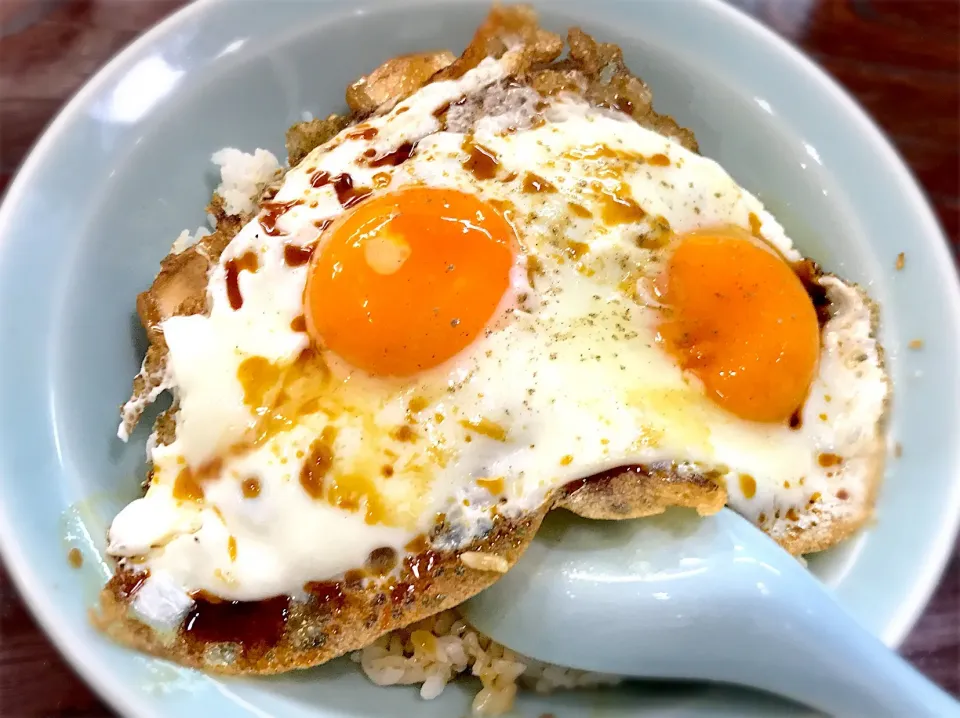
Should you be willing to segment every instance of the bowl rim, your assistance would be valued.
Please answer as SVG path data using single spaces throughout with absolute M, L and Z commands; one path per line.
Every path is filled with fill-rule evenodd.
M 939 236 L 945 241 L 925 244 L 924 248 L 937 262 L 936 282 L 949 286 L 950 305 L 948 309 L 955 332 L 960 332 L 960 286 L 946 238 L 928 199 L 897 150 L 859 103 L 835 80 L 792 43 L 745 12 L 723 0 L 694 0 L 698 5 L 751 36 L 751 40 L 767 52 L 783 56 L 799 72 L 814 82 L 817 91 L 838 107 L 860 132 L 862 138 L 878 155 L 890 173 L 890 182 L 897 185 L 922 227 L 922 236 Z M 103 657 L 94 649 L 88 649 L 68 625 L 59 623 L 56 602 L 41 589 L 39 581 L 7 515 L 5 503 L 0 495 L 0 556 L 28 610 L 69 665 L 96 694 L 113 708 L 126 714 L 151 715 L 156 713 L 133 688 L 108 679 Z M 2 246 L 18 198 L 28 191 L 37 167 L 46 161 L 49 148 L 69 129 L 74 117 L 83 111 L 90 97 L 122 71 L 130 58 L 206 10 L 207 6 L 236 0 L 193 0 L 136 37 L 105 64 L 64 105 L 34 143 L 0 199 L 0 242 Z M 949 485 L 950 514 L 926 550 L 921 577 L 879 638 L 895 649 L 918 620 L 936 587 L 953 550 L 960 523 L 960 473 Z

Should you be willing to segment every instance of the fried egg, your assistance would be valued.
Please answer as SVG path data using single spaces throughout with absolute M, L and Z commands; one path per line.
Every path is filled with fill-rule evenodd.
M 150 488 L 116 517 L 109 534 L 109 552 L 149 572 L 137 609 L 156 618 L 177 616 L 198 593 L 242 601 L 303 594 L 306 585 L 363 568 L 369 576 L 388 573 L 419 546 L 454 551 L 486 536 L 497 517 L 534 512 L 569 482 L 629 464 L 705 474 L 726 488 L 730 505 L 777 537 L 817 521 L 809 506 L 840 517 L 871 489 L 887 387 L 869 303 L 857 288 L 826 275 L 816 281 L 825 298 L 818 309 L 796 269 L 802 258 L 774 217 L 717 163 L 633 122 L 629 117 L 563 93 L 548 97 L 509 81 L 510 52 L 498 61 L 489 58 L 458 79 L 429 84 L 386 113 L 349 128 L 289 170 L 275 195 L 229 244 L 208 277 L 208 313 L 164 319 L 161 328 L 168 351 L 163 385 L 175 396 L 176 430 L 171 442 L 150 442 Z

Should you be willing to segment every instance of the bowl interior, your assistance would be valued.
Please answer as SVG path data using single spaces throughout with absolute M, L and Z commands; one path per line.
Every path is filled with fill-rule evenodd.
M 220 147 L 267 148 L 283 158 L 283 131 L 307 110 L 317 116 L 344 109 L 343 90 L 348 82 L 395 54 L 435 47 L 463 48 L 488 7 L 486 2 L 339 2 L 210 2 L 189 8 L 130 48 L 75 100 L 28 161 L 0 213 L 0 335 L 9 349 L 0 356 L 0 528 L 6 555 L 31 605 L 84 675 L 125 710 L 199 715 L 213 709 L 232 713 L 343 716 L 464 714 L 475 687 L 451 686 L 438 701 L 420 702 L 415 690 L 373 687 L 347 660 L 276 679 L 218 680 L 121 650 L 96 635 L 85 615 L 108 569 L 99 557 L 108 522 L 124 503 L 138 495 L 150 415 L 126 446 L 116 439 L 117 408 L 127 397 L 146 345 L 133 308 L 179 231 L 205 223 L 204 205 L 218 180 L 208 157 Z M 574 23 L 623 48 L 629 65 L 654 89 L 657 107 L 696 131 L 703 153 L 718 160 L 777 215 L 800 250 L 840 275 L 864 285 L 882 306 L 883 336 L 896 393 L 890 435 L 903 446 L 902 458 L 890 460 L 875 526 L 841 547 L 813 558 L 809 564 L 857 619 L 891 644 L 901 640 L 928 596 L 951 544 L 958 511 L 958 452 L 951 440 L 960 426 L 960 361 L 956 280 L 942 238 L 916 188 L 878 135 L 852 105 L 785 45 L 716 1 L 623 3 L 592 2 L 589 13 L 559 1 L 541 9 L 545 25 L 558 31 Z M 520 715 L 629 715 L 679 708 L 696 715 L 759 715 L 786 710 L 785 705 L 749 692 L 715 687 L 644 687 L 520 699 Z M 87 560 L 79 572 L 67 566 L 68 547 L 79 546 Z M 903 348 L 914 337 L 925 340 L 923 352 Z M 894 271 L 896 254 L 907 252 L 906 269 Z

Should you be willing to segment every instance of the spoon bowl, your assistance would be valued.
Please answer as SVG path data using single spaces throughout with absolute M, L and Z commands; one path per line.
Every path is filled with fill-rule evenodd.
M 706 519 L 678 508 L 656 517 L 620 522 L 593 522 L 558 513 L 549 517 L 529 549 L 508 574 L 462 607 L 472 625 L 510 648 L 536 659 L 579 669 L 642 678 L 720 681 L 750 686 L 782 695 L 835 715 L 960 715 L 960 706 L 861 627 L 832 598 L 801 562 L 748 522 L 727 508 Z

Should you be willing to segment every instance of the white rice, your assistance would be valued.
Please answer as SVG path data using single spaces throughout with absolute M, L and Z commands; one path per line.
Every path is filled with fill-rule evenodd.
M 195 244 L 202 238 L 212 233 L 207 227 L 198 227 L 192 235 L 188 229 L 184 229 L 178 237 L 174 241 L 171 248 L 172 252 L 178 254 Z
M 243 216 L 253 214 L 257 209 L 257 200 L 267 184 L 280 176 L 282 169 L 276 157 L 269 151 L 259 148 L 252 154 L 246 153 L 234 148 L 224 148 L 213 154 L 211 160 L 220 167 L 221 183 L 215 191 L 222 198 L 226 214 Z
M 467 624 L 456 609 L 451 609 L 385 636 L 350 656 L 373 682 L 380 686 L 420 684 L 420 697 L 428 700 L 438 697 L 449 682 L 462 674 L 478 677 L 482 686 L 472 703 L 473 714 L 494 716 L 506 713 L 512 706 L 519 687 L 545 692 L 560 689 L 581 688 L 620 683 L 620 677 L 571 669 L 545 663 L 523 656 L 481 634 Z M 215 191 L 222 199 L 227 214 L 249 216 L 256 212 L 259 198 L 265 187 L 282 175 L 282 169 L 274 154 L 259 148 L 252 155 L 233 148 L 225 148 L 212 155 L 212 161 L 220 166 L 221 182 Z M 173 244 L 173 252 L 181 252 L 211 231 L 202 227 L 192 233 L 185 229 Z M 493 557 L 470 557 L 490 569 L 503 570 L 500 566 L 487 566 L 486 560 Z
M 620 677 L 571 669 L 536 661 L 493 641 L 468 625 L 455 608 L 383 636 L 369 646 L 352 654 L 351 659 L 359 664 L 370 680 L 380 686 L 420 684 L 421 698 L 432 699 L 440 695 L 448 682 L 461 675 L 471 675 L 480 679 L 482 687 L 472 702 L 473 714 L 495 716 L 510 711 L 519 687 L 545 692 L 561 689 L 581 688 L 620 683 Z
M 260 196 L 266 186 L 281 177 L 282 169 L 275 155 L 264 149 L 258 149 L 252 154 L 233 148 L 224 148 L 211 155 L 211 161 L 220 167 L 221 181 L 214 193 L 223 200 L 224 211 L 229 215 L 246 216 L 254 214 L 257 210 L 257 204 Z M 185 250 L 216 229 L 216 223 L 213 217 L 208 215 L 209 227 L 201 227 L 192 232 L 188 229 L 184 229 L 172 244 L 171 251 L 176 254 Z

